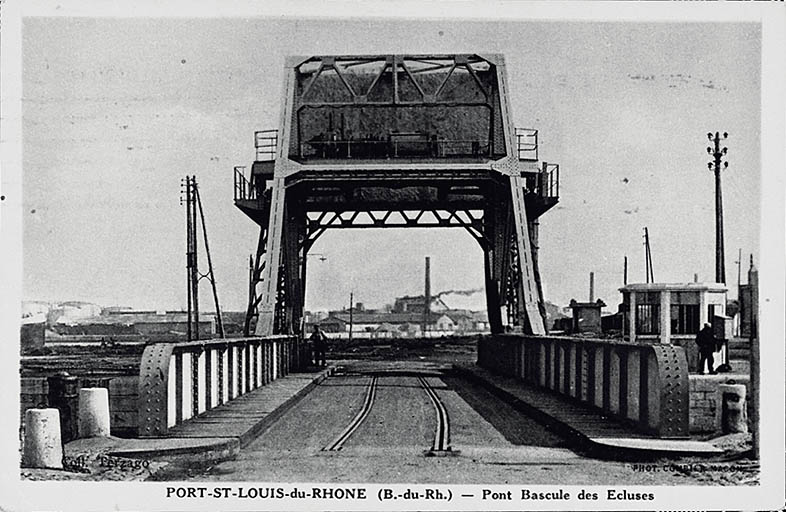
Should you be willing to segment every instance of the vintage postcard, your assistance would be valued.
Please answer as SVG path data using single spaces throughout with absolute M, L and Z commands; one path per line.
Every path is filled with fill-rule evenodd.
M 782 3 L 486 2 L 185 3 L 17 2 L 2 2 L 2 88 L 0 212 L 4 392 L 2 510 L 770 510 L 784 507 L 784 145 L 786 13 Z

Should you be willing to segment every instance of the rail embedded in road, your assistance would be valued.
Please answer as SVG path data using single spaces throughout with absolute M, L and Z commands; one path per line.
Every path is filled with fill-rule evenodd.
M 427 455 L 436 455 L 440 454 L 453 453 L 450 444 L 450 430 L 449 417 L 446 408 L 432 387 L 424 377 L 418 377 L 421 385 L 434 406 L 437 418 L 434 441 L 432 445 L 431 450 L 427 452 Z
M 431 385 L 423 375 L 417 375 L 418 372 L 406 371 L 405 375 L 415 376 L 434 407 L 436 415 L 436 423 L 432 445 L 425 453 L 428 456 L 434 456 L 458 454 L 458 451 L 453 451 L 450 442 L 450 425 L 449 416 L 446 408 Z M 367 385 L 365 399 L 361 409 L 342 432 L 331 442 L 321 449 L 323 451 L 341 451 L 347 440 L 358 430 L 369 414 L 374 404 L 379 376 L 373 375 Z M 398 371 L 392 373 L 399 375 Z
M 344 444 L 361 425 L 368 415 L 373 405 L 376 394 L 376 390 L 378 377 L 373 376 L 367 388 L 364 403 L 361 409 L 342 433 L 330 443 L 321 450 L 326 451 L 340 451 Z

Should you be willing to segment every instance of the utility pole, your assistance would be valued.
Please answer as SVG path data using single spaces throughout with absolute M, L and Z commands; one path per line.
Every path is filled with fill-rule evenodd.
M 199 323 L 199 281 L 205 277 L 211 283 L 216 313 L 216 325 L 218 334 L 221 338 L 225 337 L 221 312 L 218 297 L 209 246 L 204 213 L 195 176 L 186 176 L 183 182 L 183 189 L 185 200 L 181 195 L 181 200 L 186 206 L 186 250 L 188 285 L 187 340 L 200 340 Z M 208 272 L 203 274 L 199 271 L 198 258 L 198 227 L 200 223 L 201 225 L 208 268 Z
M 654 282 L 654 278 L 651 253 L 649 236 L 647 227 L 644 227 L 644 232 L 645 258 L 645 263 L 646 283 Z
M 741 281 L 741 247 L 738 250 L 738 258 L 735 262 L 738 268 L 737 285 L 737 301 L 739 306 L 741 299 L 740 295 Z M 737 323 L 736 334 L 739 336 L 741 333 L 741 315 L 738 311 L 737 318 Z
M 738 251 L 738 258 L 735 262 L 738 268 L 737 285 L 737 289 L 738 301 L 739 299 L 739 291 L 741 284 L 741 248 L 739 248 Z
M 181 205 L 185 203 L 186 207 L 186 238 L 187 298 L 187 341 L 192 341 L 192 336 L 191 330 L 192 322 L 192 293 L 191 278 L 192 256 L 192 228 L 191 201 L 190 176 L 181 181 Z
M 197 245 L 197 213 L 196 182 L 195 177 L 186 175 L 184 182 L 186 213 L 186 228 L 187 232 L 186 243 L 187 249 L 186 251 L 188 284 L 187 341 L 199 340 L 199 314 L 198 283 L 199 279 Z
M 431 291 L 430 280 L 430 257 L 426 256 L 425 259 L 425 275 L 424 298 L 424 304 L 422 332 L 423 337 L 427 337 L 427 332 L 430 322 Z
M 623 285 L 627 285 L 628 269 L 628 263 L 627 256 L 624 256 L 624 260 L 623 279 Z
M 728 133 L 724 132 L 721 136 L 718 131 L 714 134 L 708 132 L 707 137 L 714 146 L 707 146 L 707 153 L 713 156 L 713 161 L 708 162 L 708 169 L 714 171 L 715 177 L 716 231 L 716 282 L 725 284 L 724 240 L 723 227 L 722 193 L 721 188 L 721 158 L 727 154 L 727 147 L 720 147 L 721 141 L 727 139 Z M 723 169 L 728 168 L 728 161 L 723 162 Z
M 352 338 L 353 324 L 353 293 L 351 290 L 350 295 L 349 316 L 349 341 L 351 342 Z

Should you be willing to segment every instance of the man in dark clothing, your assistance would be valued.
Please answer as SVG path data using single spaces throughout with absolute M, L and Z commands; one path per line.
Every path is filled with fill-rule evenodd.
M 704 363 L 707 362 L 707 367 L 710 374 L 715 374 L 714 365 L 714 358 L 713 354 L 716 348 L 716 342 L 710 323 L 705 323 L 704 327 L 699 332 L 696 337 L 696 342 L 699 348 L 699 372 L 703 374 L 704 372 Z
M 325 334 L 321 331 L 317 325 L 314 325 L 312 334 L 309 339 L 313 347 L 314 355 L 314 361 L 317 366 L 326 366 L 326 360 L 327 338 Z

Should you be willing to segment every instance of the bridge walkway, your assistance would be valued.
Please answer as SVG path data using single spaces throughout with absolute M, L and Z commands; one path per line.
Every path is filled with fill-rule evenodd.
M 66 444 L 65 449 L 69 457 L 75 458 L 82 454 L 102 453 L 118 457 L 145 458 L 182 458 L 192 462 L 209 462 L 231 458 L 273 423 L 293 405 L 329 375 L 335 368 L 329 367 L 317 373 L 291 373 L 182 423 L 170 429 L 165 437 L 128 439 L 114 437 L 77 439 Z
M 641 456 L 646 453 L 652 456 L 665 455 L 691 455 L 695 456 L 708 455 L 717 455 L 722 452 L 709 443 L 687 439 L 664 439 L 648 435 L 639 431 L 615 418 L 602 415 L 598 411 L 550 391 L 530 385 L 520 380 L 495 374 L 477 365 L 455 365 L 456 370 L 463 376 L 481 383 L 502 399 L 556 431 L 578 442 L 595 455 L 610 458 L 631 455 Z

